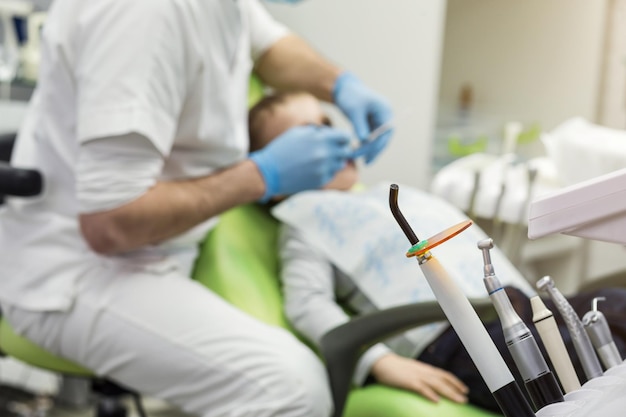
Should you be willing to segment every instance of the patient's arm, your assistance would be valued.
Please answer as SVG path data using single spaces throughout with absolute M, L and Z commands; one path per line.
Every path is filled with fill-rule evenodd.
M 350 318 L 336 302 L 334 289 L 335 285 L 333 268 L 325 256 L 317 250 L 306 243 L 299 232 L 292 228 L 284 225 L 281 229 L 280 244 L 281 263 L 282 267 L 281 274 L 285 305 L 285 310 L 287 317 L 296 330 L 319 348 L 322 337 L 332 329 L 349 321 Z M 359 360 L 354 377 L 353 382 L 359 385 L 364 382 L 374 362 L 391 351 L 380 342 L 367 350 Z
M 283 225 L 281 236 L 282 275 L 286 314 L 296 329 L 319 347 L 323 336 L 334 328 L 347 322 L 351 319 L 336 302 L 334 273 L 333 268 L 325 255 L 306 243 L 302 236 L 294 229 Z M 438 401 L 440 396 L 462 403 L 467 401 L 465 394 L 468 388 L 457 378 L 448 372 L 413 359 L 402 357 L 392 352 L 380 342 L 365 351 L 357 363 L 353 382 L 361 384 L 370 372 L 382 384 L 416 392 L 433 401 Z

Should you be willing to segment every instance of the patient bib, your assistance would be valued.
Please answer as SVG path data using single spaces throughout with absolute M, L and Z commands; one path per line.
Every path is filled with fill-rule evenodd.
M 272 214 L 281 221 L 300 230 L 309 244 L 313 245 L 327 256 L 330 262 L 353 279 L 358 288 L 380 309 L 417 302 L 436 300 L 415 258 L 406 258 L 405 253 L 412 246 L 393 217 L 389 207 L 389 184 L 381 184 L 368 190 L 359 192 L 346 192 L 326 190 L 303 192 L 291 197 L 274 208 Z M 452 239 L 435 248 L 431 252 L 468 297 L 482 298 L 488 296 L 483 281 L 483 264 L 481 251 L 477 247 L 477 242 L 488 237 L 477 225 L 472 225 L 469 229 Z M 401 186 L 398 201 L 400 209 L 420 240 L 426 239 L 449 227 L 467 219 L 466 215 L 447 202 L 431 194 L 406 186 Z M 534 290 L 497 247 L 491 250 L 491 257 L 496 273 L 503 285 L 512 285 L 531 295 L 535 294 Z

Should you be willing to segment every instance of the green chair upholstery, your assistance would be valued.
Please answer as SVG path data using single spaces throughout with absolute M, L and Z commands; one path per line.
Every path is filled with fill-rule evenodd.
M 267 323 L 291 330 L 283 313 L 279 276 L 279 260 L 277 250 L 277 235 L 278 223 L 264 207 L 253 204 L 249 204 L 232 209 L 222 215 L 218 224 L 210 233 L 201 247 L 199 256 L 194 269 L 193 278 L 209 288 L 237 307 Z M 428 417 L 432 416 L 445 417 L 492 417 L 497 415 L 470 405 L 461 405 L 445 400 L 435 404 L 415 394 L 376 384 L 360 388 L 353 388 L 348 397 L 343 416 L 348 417 Z
M 53 355 L 27 339 L 16 334 L 6 320 L 0 320 L 0 351 L 7 355 L 33 366 L 45 369 L 54 372 L 82 377 L 90 377 L 94 374 L 89 370 L 68 360 Z

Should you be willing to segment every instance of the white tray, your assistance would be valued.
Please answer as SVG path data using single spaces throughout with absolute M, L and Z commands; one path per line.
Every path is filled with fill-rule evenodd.
M 626 244 L 626 168 L 570 186 L 556 192 L 544 196 L 532 202 L 530 206 L 528 225 L 528 238 L 534 239 L 555 233 L 561 233 L 596 240 Z

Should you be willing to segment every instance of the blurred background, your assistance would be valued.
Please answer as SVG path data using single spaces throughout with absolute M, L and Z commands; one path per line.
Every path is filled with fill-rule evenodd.
M 588 142 L 605 135 L 620 141 L 626 130 L 626 0 L 526 0 L 522 2 L 491 0 L 308 0 L 296 6 L 265 3 L 270 12 L 332 60 L 350 70 L 388 98 L 395 109 L 396 134 L 389 148 L 373 166 L 362 167 L 362 181 L 369 185 L 383 180 L 427 189 L 458 206 L 486 230 L 533 283 L 547 273 L 551 274 L 564 294 L 605 285 L 626 285 L 626 249 L 623 245 L 593 241 L 559 234 L 531 241 L 527 239 L 528 206 L 533 199 L 571 184 L 571 171 L 588 167 L 559 165 L 544 144 L 549 140 L 558 144 L 571 144 L 574 136 L 584 136 Z M 38 76 L 38 37 L 52 0 L 0 0 L 0 134 L 18 130 Z M 21 367 L 7 360 L 0 360 L 0 384 L 20 385 L 32 392 L 54 391 L 58 383 L 56 376 Z M 601 162 L 584 173 L 588 178 L 603 173 Z M 328 107 L 338 125 L 349 126 L 341 115 Z M 626 162 L 626 151 L 618 147 L 617 156 Z M 566 152 L 567 146 L 555 145 L 553 152 Z M 578 129 L 572 133 L 572 120 L 578 120 Z

